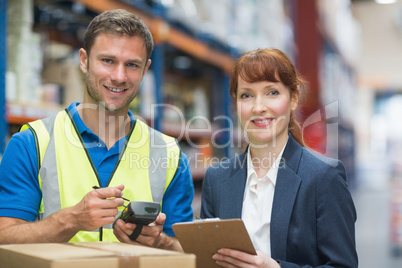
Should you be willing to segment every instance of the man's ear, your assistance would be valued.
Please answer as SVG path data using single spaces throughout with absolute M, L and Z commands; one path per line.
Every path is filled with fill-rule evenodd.
M 145 75 L 151 64 L 151 59 L 148 59 L 148 60 L 145 66 L 144 67 L 142 76 L 142 80 L 145 76 Z
M 79 51 L 80 64 L 80 68 L 83 73 L 87 73 L 88 67 L 87 69 L 88 63 L 88 57 L 87 53 L 85 49 L 81 48 Z
M 144 68 L 143 76 L 144 75 L 145 75 L 151 64 L 151 59 L 148 59 L 148 60 Z

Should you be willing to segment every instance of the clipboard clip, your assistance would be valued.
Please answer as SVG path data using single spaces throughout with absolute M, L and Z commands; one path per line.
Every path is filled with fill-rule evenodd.
M 218 218 L 207 218 L 203 219 L 197 216 L 194 221 L 194 222 L 198 222 L 213 221 L 217 221 L 221 220 L 221 219 L 217 217 Z

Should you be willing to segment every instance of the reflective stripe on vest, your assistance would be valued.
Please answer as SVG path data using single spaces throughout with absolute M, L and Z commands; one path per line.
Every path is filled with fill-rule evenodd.
M 30 128 L 34 134 L 37 145 L 39 164 L 39 183 L 42 189 L 42 199 L 43 205 L 40 210 L 41 219 L 61 209 L 73 206 L 79 202 L 87 192 L 91 190 L 94 185 L 100 186 L 99 177 L 85 146 L 67 109 L 53 117 L 31 123 L 22 129 Z M 162 202 L 163 195 L 175 175 L 180 159 L 180 151 L 174 139 L 150 128 L 144 123 L 137 120 L 127 136 L 127 140 L 109 180 L 107 186 L 125 185 L 124 196 L 133 201 L 137 200 Z M 99 235 L 98 230 L 91 232 L 79 232 L 71 241 L 99 241 Z M 111 229 L 111 225 L 103 226 L 104 230 L 102 240 L 107 241 L 117 241 Z M 86 146 L 96 146 L 96 144 L 86 144 Z
M 24 131 L 22 130 L 30 129 L 34 136 L 35 140 L 38 159 L 38 170 L 42 169 L 41 168 L 43 157 L 45 154 L 49 143 L 50 137 L 50 133 L 52 133 L 53 126 L 56 116 L 56 115 L 40 120 L 32 122 L 28 124 L 25 124 L 20 127 L 19 131 Z M 38 220 L 43 218 L 44 205 L 43 204 L 43 193 L 42 198 L 40 206 L 38 213 Z M 40 188 L 42 189 L 42 181 L 41 176 L 42 175 L 38 174 L 38 179 Z M 48 200 L 47 204 L 51 204 L 51 200 Z M 37 132 L 42 134 L 38 136 Z

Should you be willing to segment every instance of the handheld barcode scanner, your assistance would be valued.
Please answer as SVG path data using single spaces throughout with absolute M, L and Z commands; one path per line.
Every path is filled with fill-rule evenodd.
M 156 219 L 160 211 L 160 204 L 155 202 L 137 201 L 131 201 L 128 205 L 121 213 L 119 218 L 126 222 L 137 224 L 147 225 L 152 222 Z
M 131 240 L 135 241 L 141 232 L 143 225 L 147 225 L 155 221 L 160 212 L 161 207 L 159 203 L 155 202 L 141 201 L 131 201 L 125 208 L 120 215 L 118 219 L 122 219 L 125 222 L 129 222 L 137 225 L 133 232 L 129 237 Z M 113 224 L 113 228 L 116 222 L 116 220 Z

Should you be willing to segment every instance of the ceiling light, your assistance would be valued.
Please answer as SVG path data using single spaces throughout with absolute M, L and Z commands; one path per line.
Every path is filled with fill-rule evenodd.
M 397 2 L 397 0 L 375 0 L 376 3 L 381 4 L 392 4 Z

